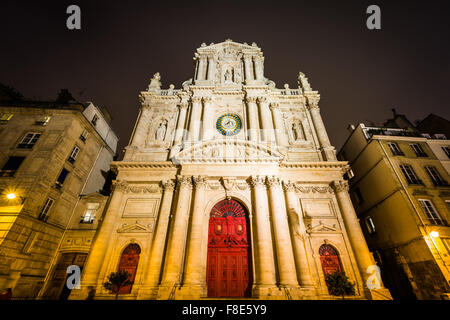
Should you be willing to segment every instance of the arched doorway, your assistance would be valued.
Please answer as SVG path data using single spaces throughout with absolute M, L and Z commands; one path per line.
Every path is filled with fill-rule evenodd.
M 251 271 L 250 234 L 248 226 L 248 215 L 246 209 L 237 201 L 233 199 L 226 199 L 217 203 L 212 209 L 210 213 L 208 239 L 207 276 L 208 297 L 245 297 L 251 295 L 251 288 L 252 280 Z
M 325 276 L 332 273 L 336 271 L 342 271 L 342 269 L 337 250 L 332 246 L 327 244 L 323 244 L 319 249 L 320 259 L 324 275 Z
M 135 278 L 141 251 L 139 244 L 129 244 L 123 251 L 120 259 L 119 266 L 119 271 L 126 270 L 130 275 L 129 281 L 130 279 L 131 284 L 123 287 L 119 290 L 119 294 L 127 294 L 131 293 L 132 288 Z

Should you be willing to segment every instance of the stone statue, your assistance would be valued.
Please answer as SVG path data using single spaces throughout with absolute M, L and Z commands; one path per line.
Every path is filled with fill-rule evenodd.
M 229 69 L 225 72 L 224 76 L 225 82 L 228 83 L 233 82 L 231 78 L 232 76 L 232 75 Z
M 163 141 L 165 136 L 166 130 L 166 124 L 163 120 L 163 123 L 162 121 L 156 131 L 156 137 L 155 135 L 156 140 L 161 141 Z
M 296 122 L 293 123 L 293 128 L 294 140 L 296 141 L 304 138 L 303 137 L 302 127 L 300 123 L 296 121 Z
M 148 87 L 148 91 L 156 91 L 160 90 L 161 86 L 162 85 L 160 79 L 161 81 L 161 77 L 159 73 L 160 72 L 158 72 L 154 74 Z

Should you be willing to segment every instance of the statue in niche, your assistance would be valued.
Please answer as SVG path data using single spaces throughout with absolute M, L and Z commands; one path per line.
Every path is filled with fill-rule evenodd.
M 300 122 L 299 121 L 295 121 L 292 126 L 293 136 L 294 134 L 294 140 L 296 141 L 300 140 L 304 140 L 304 136 L 302 126 Z
M 224 75 L 225 83 L 233 83 L 232 77 L 232 73 L 229 68 L 228 70 L 227 68 L 227 70 Z
M 155 139 L 159 141 L 163 141 L 165 137 L 167 126 L 166 121 L 162 121 L 159 126 L 156 130 Z

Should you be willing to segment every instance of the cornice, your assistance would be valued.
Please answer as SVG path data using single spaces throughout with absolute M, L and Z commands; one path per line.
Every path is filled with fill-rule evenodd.
M 145 162 L 123 161 L 118 161 L 116 162 L 112 162 L 111 164 L 111 168 L 116 169 L 141 169 L 168 168 L 175 169 L 178 167 L 171 162 L 165 161 L 167 162 Z

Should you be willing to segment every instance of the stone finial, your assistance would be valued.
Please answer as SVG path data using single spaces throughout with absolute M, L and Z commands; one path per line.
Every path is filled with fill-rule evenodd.
M 160 80 L 161 80 L 161 77 L 159 72 L 158 72 L 154 74 L 148 87 L 148 91 L 156 91 L 160 90 L 162 84 Z
M 312 91 L 312 89 L 308 81 L 308 79 L 303 72 L 299 72 L 298 77 L 298 83 L 299 87 L 300 87 L 305 91 Z
M 257 45 L 254 41 L 252 44 L 252 47 L 257 47 Z

